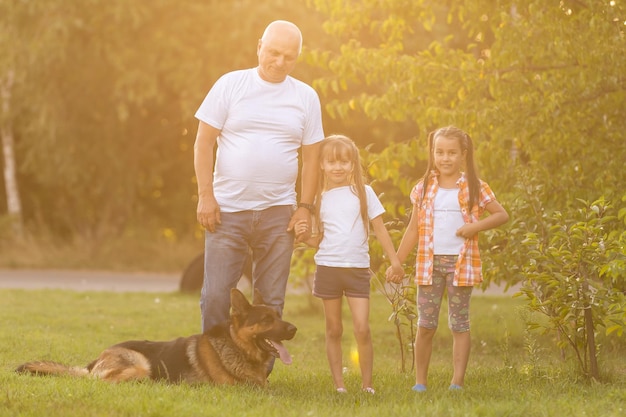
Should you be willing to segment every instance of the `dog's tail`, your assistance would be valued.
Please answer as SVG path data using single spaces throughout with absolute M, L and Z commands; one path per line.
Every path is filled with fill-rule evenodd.
M 28 373 L 36 375 L 51 375 L 58 376 L 62 375 L 78 377 L 83 377 L 89 375 L 89 371 L 87 368 L 74 366 L 70 366 L 55 362 L 49 361 L 34 361 L 25 363 L 17 367 L 15 371 L 19 373 Z

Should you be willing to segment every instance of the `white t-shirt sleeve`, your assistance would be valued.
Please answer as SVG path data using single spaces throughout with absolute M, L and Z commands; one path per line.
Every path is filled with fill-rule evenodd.
M 371 186 L 365 185 L 366 194 L 367 198 L 368 216 L 370 220 L 371 220 L 383 214 L 385 210 L 382 204 L 374 191 Z
M 199 120 L 219 130 L 223 129 L 228 113 L 228 107 L 229 95 L 226 87 L 230 85 L 230 79 L 233 75 L 233 73 L 227 73 L 220 77 L 208 92 L 200 106 L 196 112 L 195 117 Z
M 314 89 L 307 85 L 305 91 L 308 91 L 308 99 L 306 100 L 307 106 L 307 114 L 308 116 L 305 123 L 304 128 L 302 144 L 305 145 L 312 145 L 324 139 L 324 134 L 322 122 L 321 107 L 319 97 Z

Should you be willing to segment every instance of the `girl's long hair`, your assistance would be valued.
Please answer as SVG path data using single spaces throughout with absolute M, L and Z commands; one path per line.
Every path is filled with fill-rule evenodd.
M 367 199 L 361 161 L 358 148 L 351 139 L 344 135 L 334 134 L 325 138 L 321 145 L 319 158 L 320 162 L 318 185 L 318 189 L 315 201 L 316 208 L 314 218 L 315 227 L 318 233 L 323 233 L 319 215 L 321 204 L 321 195 L 327 188 L 327 183 L 321 164 L 325 159 L 334 160 L 341 159 L 351 161 L 353 166 L 352 174 L 349 180 L 352 192 L 358 197 L 360 204 L 360 214 L 366 234 L 369 235 L 369 221 L 367 205 Z
M 431 171 L 435 169 L 434 158 L 434 142 L 439 137 L 443 137 L 457 139 L 461 147 L 462 151 L 466 151 L 465 166 L 466 169 L 465 174 L 468 182 L 469 190 L 469 208 L 471 213 L 474 206 L 478 202 L 480 191 L 480 182 L 474 160 L 473 149 L 473 142 L 469 134 L 458 128 L 453 126 L 448 126 L 437 129 L 428 135 L 429 153 L 429 159 L 425 174 L 422 176 L 424 187 L 423 186 L 422 200 L 425 196 L 431 176 Z

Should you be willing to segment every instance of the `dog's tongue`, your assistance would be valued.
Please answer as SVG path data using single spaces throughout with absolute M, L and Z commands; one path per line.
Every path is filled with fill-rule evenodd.
M 282 343 L 274 341 L 270 341 L 278 353 L 281 360 L 284 364 L 289 365 L 292 363 L 292 357 Z

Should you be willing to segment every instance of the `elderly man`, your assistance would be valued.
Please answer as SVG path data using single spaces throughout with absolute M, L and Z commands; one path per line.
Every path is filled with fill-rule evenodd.
M 258 289 L 265 303 L 282 312 L 294 241 L 293 226 L 298 221 L 305 220 L 310 224 L 317 183 L 319 144 L 324 137 L 319 97 L 311 87 L 289 75 L 295 66 L 302 48 L 302 36 L 298 26 L 286 21 L 274 21 L 268 25 L 257 45 L 258 67 L 230 72 L 224 75 L 214 84 L 196 113 L 199 124 L 194 150 L 194 164 L 198 185 L 197 220 L 205 229 L 205 271 L 201 297 L 202 329 L 206 331 L 228 319 L 230 289 L 236 286 L 242 272 L 246 258 L 251 253 L 253 265 L 253 287 Z M 302 155 L 302 178 L 300 200 L 296 200 L 295 186 L 298 173 L 298 152 Z

